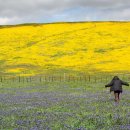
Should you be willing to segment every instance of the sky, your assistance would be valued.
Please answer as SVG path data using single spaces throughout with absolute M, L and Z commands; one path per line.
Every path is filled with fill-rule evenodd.
M 0 0 L 0 25 L 9 25 L 13 24 L 30 23 L 42 23 L 61 22 L 67 22 L 88 21 L 130 21 L 130 0 Z

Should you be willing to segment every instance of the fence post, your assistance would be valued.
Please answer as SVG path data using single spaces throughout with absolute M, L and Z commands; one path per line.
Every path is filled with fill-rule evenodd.
M 86 81 L 86 74 L 85 76 L 85 83 Z
M 40 83 L 42 80 L 41 75 L 40 77 Z
M 73 80 L 75 83 L 75 77 L 73 75 Z
M 44 78 L 45 82 L 47 81 L 46 76 L 45 74 Z
M 66 80 L 66 73 L 64 73 L 64 83 Z
M 95 77 L 95 84 L 96 82 L 96 75 Z
M 31 81 L 31 76 L 29 77 L 30 79 L 30 83 Z
M 59 77 L 60 79 L 60 83 L 61 81 L 61 75 Z
M 80 83 L 82 80 L 81 75 L 80 77 Z
M 28 77 L 26 77 L 26 81 L 28 82 Z
M 90 74 L 89 76 L 89 83 L 90 81 Z
M 123 81 L 125 78 L 123 73 L 123 75 Z
M 69 74 L 68 80 L 70 83 L 70 76 Z
M 23 77 L 23 84 L 24 82 L 24 75 Z
M 21 80 L 19 75 L 19 79 L 18 79 L 20 83 Z
M 2 76 L 0 81 L 3 82 Z
M 52 83 L 54 80 L 54 78 L 52 74 Z
M 107 75 L 106 77 L 106 83 L 107 81 Z

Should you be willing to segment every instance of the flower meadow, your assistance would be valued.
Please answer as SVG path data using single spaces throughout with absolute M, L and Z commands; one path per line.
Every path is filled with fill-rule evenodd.
M 126 74 L 128 83 L 130 79 L 129 75 L 130 65 L 129 56 L 130 58 L 130 22 L 79 22 L 75 23 L 64 23 L 42 24 L 27 24 L 7 26 L 0 26 L 0 102 L 0 129 L 3 130 L 130 130 L 130 87 L 125 85 L 120 103 L 118 104 L 114 102 L 114 94 L 109 92 L 109 88 L 105 88 L 105 84 L 110 80 L 112 75 L 121 74 L 124 79 Z
M 42 82 L 30 83 L 6 82 L 0 84 L 0 129 L 3 130 L 130 130 L 130 86 L 124 86 L 124 90 L 119 104 L 114 103 L 114 94 L 109 92 L 109 88 L 105 89 L 104 85 L 107 82 L 102 83 L 74 82 Z
M 73 73 L 84 72 L 88 73 L 105 72 L 116 72 L 114 71 L 123 72 L 129 72 L 130 68 L 130 59 L 129 61 L 130 53 L 130 22 L 82 22 L 76 23 L 64 23 L 42 24 L 28 24 L 9 26 L 0 26 L 0 66 L 1 68 L 0 73 L 4 75 L 13 75 L 22 76 L 37 75 L 41 74 L 58 72 L 59 73 L 69 72 Z

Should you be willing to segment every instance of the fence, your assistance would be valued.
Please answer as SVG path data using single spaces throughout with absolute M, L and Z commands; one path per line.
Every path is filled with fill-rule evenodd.
M 2 83 L 7 82 L 15 82 L 20 83 L 35 82 L 90 82 L 95 83 L 108 82 L 112 79 L 113 75 L 80 75 L 76 76 L 68 75 L 59 75 L 61 76 L 57 75 L 59 76 L 55 75 L 46 75 L 42 76 L 31 76 L 25 77 L 19 76 L 17 77 L 3 76 L 0 77 L 0 81 L 1 83 L 4 82 Z M 130 74 L 122 74 L 118 76 L 120 77 L 120 78 L 124 80 L 129 81 L 130 79 Z

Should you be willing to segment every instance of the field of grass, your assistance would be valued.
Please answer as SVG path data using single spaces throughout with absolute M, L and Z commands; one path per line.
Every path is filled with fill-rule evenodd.
M 129 58 L 130 56 L 130 22 L 85 22 L 81 23 L 66 23 L 44 24 L 27 24 L 11 26 L 0 26 L 0 129 L 3 130 L 130 130 L 130 86 L 123 86 L 124 90 L 119 104 L 114 103 L 114 94 L 109 92 L 109 88 L 105 88 L 105 84 L 116 74 L 121 76 L 124 80 L 129 82 L 130 62 Z M 40 77 L 49 77 L 51 81 L 42 79 Z M 59 76 L 58 80 L 55 80 L 55 76 Z M 38 79 L 31 81 L 31 77 Z M 72 80 L 68 80 L 70 75 L 71 75 Z M 84 79 L 86 75 L 88 79 Z M 82 76 L 78 78 L 75 76 Z M 92 80 L 90 82 L 90 75 Z M 62 81 L 60 78 L 61 75 Z
M 109 93 L 109 88 L 105 88 L 104 86 L 106 82 L 99 83 L 77 82 L 42 82 L 30 83 L 6 82 L 4 83 L 0 83 L 0 129 L 3 130 L 129 130 L 130 128 L 130 93 L 130 87 L 124 86 L 124 91 L 121 97 L 121 100 L 119 104 L 114 104 L 114 98 L 113 93 Z
M 0 75 L 7 75 L 36 75 L 48 73 L 62 73 L 62 74 L 66 72 L 75 73 L 83 72 L 87 73 L 108 72 L 130 72 L 130 59 L 129 61 L 130 53 L 130 22 L 84 22 L 82 23 L 66 23 L 44 24 L 27 24 L 12 26 L 0 26 Z

